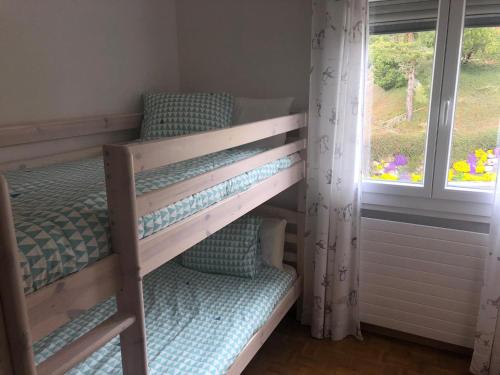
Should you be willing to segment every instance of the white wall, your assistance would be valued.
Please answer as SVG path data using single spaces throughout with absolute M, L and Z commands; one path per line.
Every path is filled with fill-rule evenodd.
M 177 42 L 175 15 L 175 0 L 3 0 L 0 5 L 0 125 L 8 123 L 125 112 L 140 110 L 140 94 L 147 89 L 162 89 L 174 91 L 179 89 Z
M 4 0 L 0 6 L 0 125 L 16 122 L 36 121 L 141 110 L 140 93 L 150 89 L 193 91 L 202 90 L 227 91 L 240 96 L 263 97 L 292 96 L 296 98 L 295 110 L 307 109 L 309 66 L 310 17 L 311 0 L 73 0 Z
M 182 91 L 227 91 L 238 96 L 269 97 L 292 96 L 296 98 L 295 109 L 307 109 L 310 51 L 311 0 L 177 0 L 177 17 L 181 87 Z

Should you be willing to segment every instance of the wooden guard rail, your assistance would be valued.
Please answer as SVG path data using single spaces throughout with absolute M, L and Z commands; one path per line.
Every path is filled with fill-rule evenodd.
M 133 168 L 135 173 L 156 168 L 231 148 L 292 131 L 306 126 L 307 117 L 305 113 L 301 113 L 252 123 L 223 129 L 204 132 L 183 136 L 131 144 L 127 146 L 133 158 Z
M 104 155 L 107 181 L 108 197 L 116 197 L 109 208 L 110 213 L 116 212 L 116 220 L 112 220 L 112 233 L 134 233 L 138 230 L 132 227 L 136 223 L 131 221 L 125 226 L 122 218 L 134 211 L 136 220 L 140 217 L 236 176 L 288 155 L 305 150 L 306 146 L 306 138 L 267 151 L 227 166 L 222 167 L 166 187 L 139 196 L 130 201 L 130 193 L 122 191 L 126 185 L 135 187 L 135 174 L 144 171 L 187 160 L 303 128 L 307 125 L 305 114 L 297 114 L 225 129 L 209 131 L 192 135 L 125 145 L 108 145 L 104 147 Z M 143 239 L 134 241 L 133 248 L 138 254 L 139 277 L 146 275 L 208 236 L 292 185 L 303 179 L 305 175 L 305 164 L 303 159 L 292 166 L 238 194 L 234 195 Z M 122 212 L 124 206 L 128 207 L 128 213 Z M 125 164 L 129 165 L 126 171 L 122 168 Z M 115 237 L 123 238 L 122 234 Z M 121 194 L 123 199 L 117 199 Z M 129 241 L 134 240 L 130 235 Z
M 74 366 L 86 358 L 129 327 L 135 322 L 135 317 L 131 315 L 117 313 L 112 316 L 76 340 L 69 344 L 49 358 L 37 366 L 37 375 L 63 375 Z
M 3 125 L 0 128 L 0 147 L 39 142 L 46 141 L 51 141 L 78 136 L 84 136 L 96 134 L 113 132 L 138 128 L 142 115 L 139 113 L 127 114 L 100 116 L 70 119 L 38 123 L 34 123 Z

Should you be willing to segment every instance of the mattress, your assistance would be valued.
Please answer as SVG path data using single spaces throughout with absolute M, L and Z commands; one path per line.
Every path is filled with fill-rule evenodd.
M 273 310 L 292 285 L 295 278 L 294 271 L 284 271 L 264 265 L 254 279 L 203 273 L 188 269 L 172 261 L 150 274 L 144 279 L 144 301 L 146 318 L 147 346 L 150 374 L 187 374 L 191 375 L 224 374 L 253 335 L 269 318 Z M 116 310 L 114 297 L 90 310 L 33 345 L 37 363 L 41 362 L 66 344 L 74 340 L 113 314 Z M 101 375 L 121 374 L 121 358 L 118 336 L 72 370 L 67 374 L 97 374 Z
M 9 185 L 14 217 L 17 241 L 19 246 L 25 293 L 30 293 L 59 279 L 81 269 L 110 254 L 111 250 L 107 211 L 103 164 L 102 159 L 96 158 L 60 164 L 42 168 L 9 172 L 6 176 Z M 139 238 L 144 238 L 211 205 L 232 195 L 242 191 L 290 166 L 298 160 L 298 154 L 293 154 L 237 176 L 172 204 L 153 213 L 143 216 L 138 220 Z M 235 148 L 136 174 L 136 189 L 138 195 L 176 183 L 189 178 L 252 156 L 266 150 L 261 148 Z

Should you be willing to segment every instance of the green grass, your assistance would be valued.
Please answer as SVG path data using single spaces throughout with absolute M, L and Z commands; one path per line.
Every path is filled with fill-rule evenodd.
M 493 148 L 497 143 L 497 136 L 500 114 L 500 65 L 479 65 L 469 64 L 461 67 L 457 105 L 453 135 L 452 161 L 466 158 L 468 153 L 477 148 Z M 374 100 L 372 114 L 371 143 L 371 159 L 377 161 L 390 159 L 394 153 L 402 153 L 410 158 L 410 169 L 415 170 L 423 163 L 427 124 L 429 94 L 428 85 L 422 85 L 417 88 L 414 104 L 414 108 L 419 109 L 415 114 L 412 122 L 405 121 L 395 125 L 387 125 L 386 121 L 405 112 L 406 88 L 399 88 L 386 91 L 378 87 L 374 87 Z M 430 82 L 429 77 L 423 75 L 426 71 L 428 75 L 431 70 L 426 70 L 416 77 L 420 82 Z

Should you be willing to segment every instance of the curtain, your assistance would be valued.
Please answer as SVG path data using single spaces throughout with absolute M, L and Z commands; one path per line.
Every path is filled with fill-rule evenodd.
M 485 274 L 480 304 L 476 336 L 475 334 L 474 352 L 471 367 L 471 371 L 477 375 L 500 375 L 500 274 L 500 178 L 496 183 L 495 201 L 493 211 L 493 215 L 490 228 L 490 250 L 489 255 L 486 260 Z
M 350 334 L 361 338 L 358 307 L 359 259 L 357 240 L 359 227 L 359 197 L 361 138 L 367 31 L 367 0 L 313 0 L 313 11 L 310 79 L 308 167 L 306 201 L 306 236 L 303 308 L 302 313 L 303 322 L 311 325 L 312 335 L 317 338 L 329 337 L 337 341 Z

